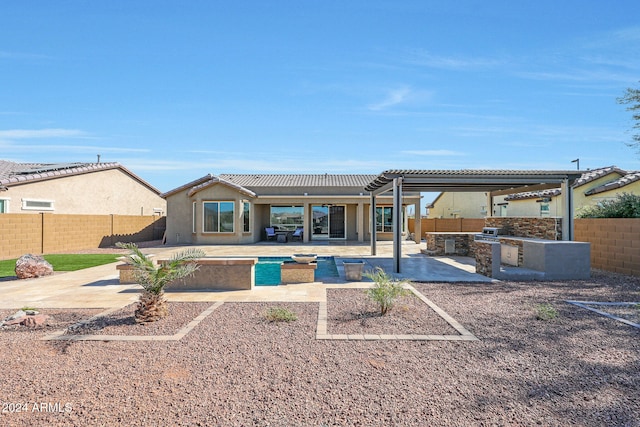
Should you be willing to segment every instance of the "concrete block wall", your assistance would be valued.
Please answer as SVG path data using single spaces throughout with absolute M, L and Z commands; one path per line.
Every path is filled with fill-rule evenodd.
M 422 233 L 429 232 L 481 232 L 484 225 L 484 218 L 446 218 L 442 219 L 436 218 L 421 218 L 421 229 Z M 409 218 L 408 223 L 409 232 L 414 233 L 415 229 L 415 218 Z
M 35 254 L 60 253 L 111 246 L 117 241 L 125 241 L 140 242 L 157 238 L 158 230 L 165 226 L 165 218 L 156 216 L 94 215 L 74 215 L 44 213 L 40 214 L 0 214 L 0 259 L 13 259 L 28 253 Z
M 8 259 L 15 258 L 27 253 L 41 254 L 42 244 L 42 215 L 8 214 L 0 214 L 0 259 Z
M 595 268 L 630 275 L 640 276 L 640 218 L 614 218 L 610 219 L 574 219 L 574 240 L 591 243 L 591 267 Z

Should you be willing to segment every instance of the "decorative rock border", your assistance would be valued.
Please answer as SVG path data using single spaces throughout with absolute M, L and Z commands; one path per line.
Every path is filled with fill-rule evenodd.
M 173 335 L 152 335 L 148 336 L 134 335 L 64 335 L 65 330 L 59 331 L 42 338 L 42 340 L 82 341 L 177 341 L 185 336 L 201 322 L 223 304 L 223 301 L 218 301 L 212 305 Z M 103 317 L 121 308 L 113 308 L 99 314 L 87 320 L 78 323 L 72 326 L 86 324 L 100 317 Z
M 601 315 L 626 324 L 636 328 L 640 328 L 640 324 L 635 323 L 628 320 L 611 314 L 604 311 L 593 308 L 587 305 L 613 306 L 625 306 L 636 305 L 640 304 L 640 303 L 636 302 L 605 302 L 583 301 L 565 300 L 565 302 L 594 312 Z
M 419 335 L 415 334 L 407 335 L 399 335 L 351 334 L 347 335 L 341 334 L 329 334 L 327 330 L 327 319 L 328 315 L 327 311 L 326 292 L 325 293 L 325 301 L 319 303 L 318 319 L 316 333 L 316 339 L 321 340 L 404 340 L 427 341 L 477 341 L 477 338 L 443 310 L 419 292 L 411 285 L 404 286 L 426 304 L 455 329 L 461 335 Z

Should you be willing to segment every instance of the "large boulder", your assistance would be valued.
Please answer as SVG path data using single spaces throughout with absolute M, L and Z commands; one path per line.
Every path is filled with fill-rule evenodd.
M 53 274 L 53 266 L 42 257 L 38 255 L 27 254 L 20 257 L 16 262 L 15 272 L 18 279 L 25 279 L 45 276 Z

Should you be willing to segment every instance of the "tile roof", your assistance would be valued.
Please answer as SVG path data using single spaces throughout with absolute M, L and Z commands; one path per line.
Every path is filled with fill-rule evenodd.
M 41 181 L 63 177 L 84 174 L 104 170 L 119 169 L 156 193 L 161 193 L 157 189 L 125 168 L 117 162 L 99 163 L 18 163 L 8 161 L 0 160 L 0 185 L 7 187 L 24 183 Z
M 623 187 L 637 181 L 640 181 L 640 171 L 636 171 L 634 172 L 630 172 L 616 180 L 607 183 L 589 190 L 584 194 L 588 196 Z
M 511 194 L 505 197 L 504 201 L 518 200 L 522 200 L 535 198 L 548 197 L 553 197 L 557 196 L 561 194 L 561 188 L 555 188 L 553 189 L 547 189 L 538 191 L 524 192 L 519 193 Z
M 616 173 L 623 176 L 627 174 L 627 172 L 615 166 L 606 167 L 590 170 L 583 173 L 581 177 L 576 180 L 573 186 L 575 188 L 583 185 L 605 176 L 614 173 Z
M 354 187 L 363 188 L 377 176 L 374 174 L 220 174 L 219 177 L 227 181 L 246 188 L 269 187 Z
M 235 190 L 251 197 L 256 197 L 256 193 L 230 181 L 214 176 L 210 175 L 210 179 L 200 183 L 192 187 L 188 193 L 189 197 L 201 190 L 215 184 L 221 184 L 229 187 Z

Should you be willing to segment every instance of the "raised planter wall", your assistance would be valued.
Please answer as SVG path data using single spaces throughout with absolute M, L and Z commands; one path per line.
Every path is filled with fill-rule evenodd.
M 259 260 L 256 258 L 201 258 L 195 261 L 200 267 L 193 275 L 178 281 L 166 287 L 167 290 L 249 290 L 254 289 L 255 283 L 255 265 Z M 158 260 L 159 265 L 170 261 L 168 260 Z

